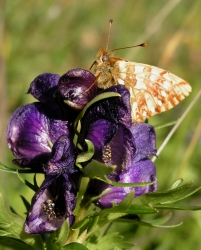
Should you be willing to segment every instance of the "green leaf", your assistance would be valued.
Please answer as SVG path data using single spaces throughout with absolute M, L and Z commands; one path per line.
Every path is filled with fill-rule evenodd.
M 170 213 L 168 213 L 165 215 L 159 218 L 152 220 L 147 221 L 147 223 L 155 225 L 161 225 L 169 221 L 172 216 L 172 215 L 171 211 Z
M 168 213 L 168 214 L 164 216 L 157 219 L 148 221 L 140 220 L 134 220 L 122 218 L 118 219 L 118 223 L 119 222 L 134 224 L 142 226 L 151 227 L 155 227 L 159 228 L 157 227 L 166 228 L 172 228 L 180 226 L 182 223 L 181 221 L 180 223 L 173 225 L 162 225 L 165 223 L 171 218 L 172 214 L 170 213 Z
M 72 242 L 74 243 L 71 243 L 61 248 L 61 250 L 90 250 L 88 248 L 81 244 L 76 242 Z
M 17 170 L 17 175 L 18 177 L 22 182 L 24 184 L 34 191 L 35 193 L 38 189 L 38 186 L 36 186 L 31 183 L 22 177 L 18 172 Z
M 89 224 L 87 229 L 87 233 L 91 232 L 97 224 L 99 219 L 99 215 L 96 213 L 94 214 L 91 216 L 90 215 L 90 219 Z
M 117 205 L 118 204 L 113 204 L 113 207 L 101 210 L 100 214 L 99 212 L 100 219 L 100 223 L 99 223 L 101 226 L 105 224 L 109 221 L 111 221 L 118 218 L 123 216 L 127 214 L 127 211 L 132 203 L 133 198 L 134 196 L 134 192 L 132 191 Z
M 34 185 L 37 189 L 38 191 L 39 187 L 37 183 L 36 174 L 35 172 L 33 180 L 34 181 Z
M 129 208 L 126 211 L 127 214 L 153 214 L 158 212 L 156 208 L 155 207 L 151 207 L 148 205 L 135 205 L 131 204 Z
M 201 206 L 189 206 L 191 205 L 179 204 L 175 203 L 173 204 L 160 204 L 153 206 L 157 209 L 162 209 L 177 210 L 190 210 L 194 211 L 201 210 Z
M 95 103 L 101 100 L 114 97 L 121 97 L 121 95 L 117 93 L 113 92 L 105 92 L 107 93 L 103 93 L 99 95 L 98 95 L 89 102 L 83 109 L 79 114 L 75 120 L 74 125 L 74 131 L 75 129 L 76 133 L 79 133 L 81 129 L 81 125 L 78 130 L 77 127 L 77 125 L 79 121 L 80 120 L 81 120 L 88 108 Z
M 8 247 L 9 249 L 18 250 L 34 250 L 34 248 L 19 240 L 14 239 L 9 237 L 0 237 L 0 245 L 0 249 L 2 249 L 1 247 Z
M 84 152 L 81 153 L 77 156 L 76 163 L 80 163 L 89 161 L 93 156 L 94 154 L 94 147 L 93 143 L 89 140 L 86 140 L 85 138 L 86 145 L 87 143 L 87 148 L 88 150 Z
M 21 198 L 25 207 L 26 207 L 26 211 L 29 211 L 30 207 L 30 203 L 28 202 L 24 196 L 20 195 Z
M 110 185 L 122 187 L 138 187 L 151 185 L 155 183 L 157 181 L 138 183 L 124 183 L 112 181 L 111 180 L 107 178 L 107 175 L 111 173 L 115 170 L 116 166 L 108 166 L 95 160 L 92 160 L 87 166 L 82 169 L 82 171 L 86 177 L 99 179 L 100 180 L 109 184 Z
M 63 224 L 61 228 L 50 234 L 50 237 L 48 238 L 47 245 L 47 249 L 52 249 L 50 250 L 59 249 L 64 246 L 67 241 L 69 233 L 69 222 L 67 219 Z
M 109 182 L 110 185 L 121 187 L 137 187 L 148 186 L 153 184 L 157 181 L 155 180 L 156 181 L 148 182 L 132 183 L 124 183 L 112 181 Z
M 154 206 L 155 204 L 159 204 L 172 203 L 185 198 L 201 189 L 201 187 L 193 191 L 189 192 L 188 192 L 192 185 L 192 182 L 190 182 L 186 184 L 177 188 L 162 192 L 157 192 L 147 193 L 140 196 L 139 196 L 133 200 L 133 205 L 138 205 L 149 204 L 150 206 Z
M 134 246 L 134 244 L 123 240 L 124 237 L 117 232 L 113 232 L 115 233 L 110 233 L 105 235 L 101 237 L 97 240 L 96 244 L 90 243 L 89 241 L 86 246 L 91 250 L 110 250 L 115 247 L 117 246 L 121 249 L 126 249 Z
M 86 217 L 80 221 L 79 222 L 74 224 L 72 228 L 72 230 L 76 230 L 81 228 L 86 225 L 89 221 L 89 217 Z
M 26 174 L 30 173 L 34 173 L 35 175 L 36 171 L 32 169 L 25 169 L 27 168 L 21 169 L 17 169 L 17 168 L 15 169 L 7 167 L 3 164 L 0 162 L 0 171 L 4 171 L 5 172 L 14 174 L 21 173 L 28 173 Z M 43 173 L 42 169 L 41 171 L 38 171 L 38 173 Z
M 12 173 L 16 174 L 16 170 L 18 169 L 13 169 L 5 166 L 5 165 L 0 162 L 0 170 L 8 173 Z
M 24 219 L 20 217 L 20 216 L 13 213 L 6 207 L 5 203 L 1 194 L 0 195 L 0 229 L 3 234 L 3 232 L 9 234 L 9 237 L 12 238 L 19 240 L 20 240 L 33 247 L 33 249 L 37 249 L 35 250 L 42 249 L 40 250 L 44 249 L 43 247 L 43 243 L 40 235 L 30 235 L 24 232 Z
M 86 177 L 93 178 L 98 178 L 102 180 L 107 180 L 109 179 L 105 176 L 111 173 L 115 170 L 115 166 L 106 166 L 106 165 L 94 160 L 92 160 L 86 167 L 82 169 L 83 172 Z

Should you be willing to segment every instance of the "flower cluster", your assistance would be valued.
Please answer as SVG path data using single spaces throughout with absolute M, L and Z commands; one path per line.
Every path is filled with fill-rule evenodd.
M 96 179 L 90 179 L 87 191 L 93 196 L 98 196 L 94 203 L 101 208 L 111 207 L 113 203 L 119 204 L 133 189 L 136 196 L 155 191 L 157 187 L 155 166 L 148 157 L 156 154 L 155 141 L 155 133 L 153 127 L 145 123 L 132 124 L 131 119 L 130 96 L 129 91 L 123 86 L 119 85 L 103 90 L 96 88 L 96 78 L 90 72 L 82 69 L 72 69 L 62 76 L 48 73 L 40 75 L 34 79 L 29 88 L 28 93 L 35 97 L 38 102 L 19 107 L 11 116 L 7 129 L 7 136 L 8 146 L 12 151 L 15 158 L 13 163 L 23 168 L 30 168 L 36 172 L 43 172 L 45 176 L 44 181 L 32 199 L 31 207 L 25 223 L 25 232 L 32 234 L 51 232 L 61 227 L 67 218 L 71 227 L 74 221 L 73 211 L 76 205 L 76 196 L 79 189 L 79 185 L 82 172 L 76 165 L 76 159 L 80 153 L 84 152 L 87 147 L 86 140 L 92 141 L 94 148 L 93 157 L 81 165 L 84 169 L 92 159 L 108 166 L 115 166 L 115 170 L 106 177 L 112 181 L 124 183 L 133 183 L 154 182 L 154 184 L 137 187 L 125 187 L 115 186 Z M 95 97 L 108 92 L 113 92 L 119 94 L 119 96 L 99 100 L 89 106 L 81 120 L 81 129 L 76 143 L 72 143 L 75 135 L 74 122 L 76 118 L 86 105 Z M 105 194 L 101 195 L 106 190 Z

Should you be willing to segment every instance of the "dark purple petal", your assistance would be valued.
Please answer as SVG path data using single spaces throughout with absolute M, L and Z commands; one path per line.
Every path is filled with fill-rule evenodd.
M 137 123 L 133 125 L 132 126 L 130 130 L 131 130 L 134 140 L 136 148 L 136 152 L 134 160 L 134 162 L 136 162 L 149 156 L 157 155 L 156 154 L 157 150 L 156 149 L 156 136 L 154 128 L 150 125 L 146 123 Z
M 103 156 L 103 149 L 111 140 L 115 134 L 117 129 L 117 126 L 109 121 L 107 120 L 101 119 L 94 122 L 94 123 L 90 125 L 87 131 L 87 134 L 85 138 L 91 141 L 93 144 L 95 148 L 95 152 L 94 159 L 98 160 L 103 162 L 102 158 Z
M 73 108 L 77 110 L 79 110 L 83 109 L 86 104 L 96 95 L 97 87 L 95 81 L 95 76 L 90 72 L 86 70 L 77 68 L 79 69 L 73 69 L 67 72 L 67 73 L 60 77 L 58 85 L 58 92 L 62 100 L 63 99 L 64 100 L 66 104 Z
M 91 183 L 91 190 L 95 190 L 95 195 L 98 195 L 102 193 L 106 188 L 110 188 L 109 192 L 108 192 L 96 201 L 96 205 L 102 208 L 107 208 L 112 206 L 112 202 L 117 204 L 119 203 L 134 189 L 135 194 L 134 196 L 136 197 L 143 194 L 148 192 L 152 192 L 156 191 L 157 187 L 157 182 L 153 184 L 148 186 L 138 187 L 120 187 L 112 186 L 100 181 L 96 180 L 92 180 Z M 132 167 L 118 175 L 113 175 L 112 179 L 110 176 L 110 180 L 118 181 L 122 183 L 133 183 L 148 182 L 156 180 L 156 171 L 155 166 L 152 162 L 152 161 L 148 159 L 144 159 L 134 164 Z
M 30 87 L 27 93 L 30 94 L 38 100 L 42 102 L 50 102 L 54 99 L 53 96 L 56 90 L 57 90 L 57 86 L 60 76 L 56 74 L 46 73 L 45 73 L 38 76 L 31 82 Z
M 72 141 L 69 137 L 70 136 L 63 135 L 57 140 L 53 146 L 51 155 L 50 160 L 46 165 L 44 170 L 46 174 L 58 174 L 62 173 L 71 174 L 77 172 L 77 170 L 75 166 L 75 158 L 76 154 L 74 145 Z
M 122 124 L 127 127 L 131 127 L 131 119 L 130 98 L 130 94 L 128 90 L 123 86 L 119 85 L 108 88 L 108 89 L 104 90 L 102 90 L 98 93 L 113 92 L 118 93 L 122 96 L 120 97 L 111 97 L 113 98 L 104 99 L 96 103 L 91 107 L 88 109 L 83 120 L 83 127 L 87 127 L 92 123 L 97 120 L 102 119 L 106 119 L 114 123 L 118 124 Z
M 53 144 L 60 136 L 64 134 L 70 136 L 69 130 L 71 125 L 68 121 L 62 120 L 62 113 L 60 116 L 60 110 L 57 110 L 55 115 L 51 113 L 51 107 L 48 107 L 41 103 L 34 103 L 19 107 L 15 112 L 11 115 L 9 123 L 7 127 L 7 140 L 8 146 L 11 150 L 16 158 L 13 162 L 18 165 L 22 167 L 30 167 L 41 168 L 44 163 L 46 163 L 49 158 L 51 151 L 49 144 L 49 142 Z M 56 116 L 61 118 L 61 119 L 51 119 Z M 53 110 L 56 111 L 55 105 Z
M 51 232 L 56 230 L 61 227 L 64 221 L 68 218 L 71 226 L 74 221 L 74 217 L 72 214 L 73 209 L 75 208 L 76 202 L 76 197 L 77 189 L 76 185 L 72 179 L 68 175 L 64 174 L 59 176 L 47 176 L 39 189 L 32 199 L 32 204 L 25 223 L 25 232 L 32 234 L 37 234 Z

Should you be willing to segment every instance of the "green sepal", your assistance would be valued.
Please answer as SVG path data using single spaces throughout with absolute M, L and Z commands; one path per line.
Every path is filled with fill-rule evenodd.
M 59 250 L 89 250 L 87 247 L 79 243 L 75 242 L 71 243 L 67 245 L 66 245 Z
M 94 153 L 94 147 L 93 143 L 89 140 L 85 139 L 86 145 L 87 143 L 87 148 L 88 150 L 79 154 L 77 157 L 76 162 L 76 164 L 79 163 L 87 162 L 88 161 L 93 157 Z

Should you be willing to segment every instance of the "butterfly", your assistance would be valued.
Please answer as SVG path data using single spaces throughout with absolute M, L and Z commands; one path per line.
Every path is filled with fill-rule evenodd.
M 96 81 L 99 88 L 105 89 L 118 84 L 124 85 L 130 91 L 130 98 L 132 122 L 141 122 L 148 118 L 172 108 L 184 99 L 191 91 L 191 86 L 186 81 L 175 75 L 163 69 L 150 65 L 128 61 L 122 58 L 117 57 L 112 53 L 101 47 L 98 52 L 94 63 L 93 64 L 94 73 L 96 77 Z M 141 44 L 138 46 L 146 46 L 146 44 Z

